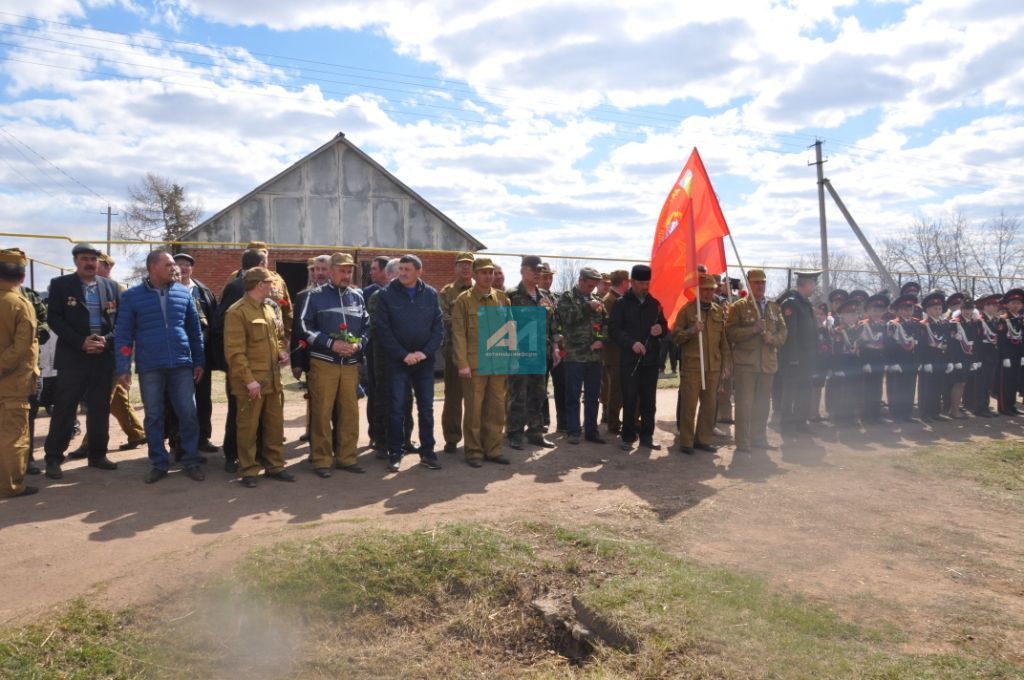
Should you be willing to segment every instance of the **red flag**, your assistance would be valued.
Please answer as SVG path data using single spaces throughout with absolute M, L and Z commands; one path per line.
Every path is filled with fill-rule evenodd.
M 665 202 L 657 223 L 651 255 L 652 276 L 650 294 L 662 303 L 670 328 L 681 308 L 695 299 L 698 282 L 697 264 L 704 264 L 709 274 L 723 274 L 726 270 L 726 266 L 723 238 L 730 233 L 698 151 L 695 147 Z

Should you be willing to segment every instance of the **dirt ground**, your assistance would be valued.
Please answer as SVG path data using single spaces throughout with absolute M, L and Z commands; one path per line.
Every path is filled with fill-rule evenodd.
M 317 479 L 304 461 L 308 448 L 297 441 L 303 430 L 304 403 L 290 394 L 286 412 L 286 451 L 298 481 L 292 485 L 263 479 L 257 489 L 245 489 L 223 470 L 221 454 L 211 454 L 207 480 L 197 484 L 177 472 L 152 487 L 141 482 L 148 467 L 144 451 L 115 452 L 125 438 L 112 421 L 111 456 L 121 467 L 112 473 L 89 469 L 81 462 L 67 464 L 63 481 L 29 478 L 43 489 L 33 498 L 0 501 L 0 571 L 6 575 L 0 622 L 20 622 L 78 595 L 112 607 L 157 601 L 211 573 L 230 569 L 234 560 L 254 545 L 342 530 L 349 523 L 398 529 L 425 528 L 444 521 L 541 519 L 564 524 L 603 524 L 653 540 L 679 555 L 760 577 L 859 619 L 905 630 L 908 650 L 930 652 L 967 644 L 1020 663 L 1024 645 L 1024 521 L 1019 508 L 983 494 L 971 482 L 913 471 L 900 463 L 930 446 L 969 447 L 992 440 L 1024 442 L 1024 418 L 873 427 L 859 432 L 816 426 L 813 435 L 783 440 L 770 429 L 770 440 L 781 448 L 768 454 L 736 455 L 728 444 L 716 454 L 683 455 L 669 450 L 621 452 L 616 444 L 569 446 L 562 435 L 551 435 L 558 448 L 506 452 L 514 464 L 471 469 L 457 455 L 442 455 L 443 471 L 428 471 L 407 457 L 399 474 L 388 474 L 361 440 L 366 476 L 338 472 L 329 480 Z M 675 390 L 659 391 L 659 439 L 667 445 L 675 441 L 666 414 L 673 413 Z M 36 427 L 40 446 L 49 422 L 43 414 Z M 215 405 L 215 433 L 221 425 L 225 406 Z

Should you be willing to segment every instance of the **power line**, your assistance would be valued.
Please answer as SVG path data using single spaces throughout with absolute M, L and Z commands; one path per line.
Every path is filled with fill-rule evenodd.
M 105 198 L 51 161 L 15 135 L 4 127 L 0 125 L 0 131 L 12 138 L 31 152 L 72 181 L 96 197 L 108 203 Z
M 46 194 L 55 199 L 58 199 L 57 195 L 43 187 L 36 182 L 25 175 L 8 159 L 4 157 L 0 157 L 9 168 L 24 180 Z

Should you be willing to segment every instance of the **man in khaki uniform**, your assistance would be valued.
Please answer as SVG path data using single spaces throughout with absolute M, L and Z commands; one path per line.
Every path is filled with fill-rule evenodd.
M 452 326 L 452 314 L 456 299 L 473 286 L 473 267 L 474 257 L 472 253 L 464 252 L 457 255 L 455 266 L 455 280 L 442 288 L 438 294 L 443 317 L 445 336 L 443 344 L 444 370 L 444 404 L 442 412 L 442 429 L 445 442 L 444 453 L 455 453 L 458 442 L 463 439 L 462 424 L 462 402 L 463 398 L 462 383 L 453 359 Z
M 269 299 L 273 301 L 280 310 L 282 323 L 287 337 L 291 337 L 294 314 L 288 289 L 282 277 L 275 271 L 270 269 L 268 262 L 269 252 L 267 242 L 255 241 L 247 243 L 246 250 L 259 250 L 263 256 L 263 267 L 267 268 L 271 278 L 272 287 Z M 243 274 L 242 270 L 235 270 L 229 277 L 225 286 Z
M 620 348 L 615 342 L 604 343 L 602 355 L 603 361 L 602 392 L 601 401 L 604 405 L 602 422 L 606 422 L 609 433 L 619 433 L 621 429 L 622 395 L 620 363 Z M 602 298 L 607 317 L 611 318 L 616 301 L 624 295 L 629 288 L 629 272 L 622 270 L 615 270 L 608 275 L 610 284 L 609 290 Z
M 296 478 L 285 469 L 283 450 L 284 433 L 283 410 L 284 397 L 279 366 L 289 360 L 285 336 L 278 324 L 274 310 L 266 301 L 271 294 L 272 278 L 266 269 L 257 266 L 244 274 L 245 296 L 230 307 L 225 316 L 225 357 L 228 364 L 229 386 L 237 401 L 236 427 L 239 468 L 243 485 L 250 488 L 255 487 L 260 466 L 256 461 L 257 432 L 262 422 L 263 443 L 262 454 L 267 477 L 291 483 Z
M 754 269 L 747 273 L 751 294 L 732 303 L 727 314 L 726 332 L 731 348 L 734 370 L 733 378 L 735 397 L 735 443 L 737 452 L 749 452 L 751 448 L 770 449 L 766 432 L 774 376 L 778 367 L 778 348 L 785 343 L 787 329 L 779 305 L 765 297 L 766 275 L 764 271 Z
M 454 365 L 462 382 L 462 390 L 465 397 L 465 409 L 462 429 L 465 442 L 465 459 L 471 467 L 482 467 L 482 460 L 502 464 L 509 464 L 509 460 L 500 454 L 506 413 L 506 375 L 482 375 L 478 373 L 478 312 L 480 307 L 510 306 L 504 292 L 493 288 L 494 266 L 489 258 L 477 258 L 473 263 L 473 276 L 475 284 L 457 298 L 452 310 L 452 352 Z
M 680 451 L 691 454 L 695 448 L 711 452 L 718 451 L 711 443 L 717 410 L 717 396 L 720 379 L 729 375 L 730 350 L 725 331 L 725 311 L 713 301 L 717 285 L 711 276 L 701 275 L 699 281 L 699 300 L 684 307 L 677 316 L 672 333 L 673 341 L 681 347 L 680 395 Z M 700 357 L 701 345 L 703 349 L 705 388 L 701 389 Z M 701 321 L 697 320 L 697 304 L 701 310 Z
M 36 334 L 36 316 L 32 304 L 18 291 L 25 278 L 26 257 L 20 249 L 0 250 L 0 497 L 15 497 L 35 494 L 39 489 L 22 484 L 27 470 L 29 447 L 29 398 L 35 391 L 38 374 L 38 340 Z

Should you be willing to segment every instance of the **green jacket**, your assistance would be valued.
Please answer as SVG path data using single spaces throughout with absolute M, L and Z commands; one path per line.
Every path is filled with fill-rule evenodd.
M 603 349 L 594 350 L 590 347 L 597 339 L 608 344 L 607 325 L 607 314 L 603 305 L 599 304 L 599 310 L 592 309 L 591 302 L 596 300 L 591 296 L 584 296 L 576 285 L 571 290 L 564 292 L 559 299 L 555 314 L 558 331 L 563 337 L 563 347 L 566 353 L 565 361 L 574 362 L 601 362 Z
M 30 288 L 22 286 L 21 292 L 34 308 L 36 314 L 37 324 L 36 334 L 39 344 L 42 345 L 46 343 L 50 337 L 50 330 L 47 320 L 47 306 L 36 292 Z
M 554 320 L 555 301 L 549 291 L 537 287 L 538 297 L 536 302 L 526 291 L 521 281 L 518 286 L 507 290 L 506 295 L 512 307 L 543 307 L 546 311 L 545 339 L 548 350 L 554 346 L 555 327 Z

